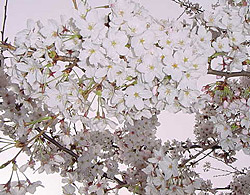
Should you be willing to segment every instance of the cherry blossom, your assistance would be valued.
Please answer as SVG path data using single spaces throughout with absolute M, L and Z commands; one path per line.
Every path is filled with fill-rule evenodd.
M 63 179 L 63 194 L 120 194 L 120 189 L 125 188 L 132 194 L 213 194 L 229 190 L 231 194 L 249 194 L 249 166 L 239 170 L 233 163 L 237 161 L 236 154 L 242 151 L 246 155 L 250 155 L 250 122 L 249 37 L 249 2 L 244 0 L 234 1 L 221 0 L 208 11 L 201 9 L 199 4 L 186 1 L 173 1 L 181 6 L 189 18 L 185 20 L 160 20 L 155 18 L 137 2 L 129 0 L 111 0 L 105 5 L 93 7 L 86 1 L 73 1 L 75 11 L 72 17 L 62 16 L 61 21 L 49 20 L 46 25 L 39 21 L 27 20 L 27 28 L 17 33 L 13 43 L 1 39 L 0 94 L 0 129 L 3 134 L 0 138 L 0 153 L 16 147 L 19 151 L 16 156 L 1 163 L 0 169 L 12 166 L 12 172 L 8 181 L 0 185 L 0 194 L 16 194 L 35 193 L 36 188 L 42 186 L 41 182 L 31 182 L 25 172 L 30 169 L 49 174 L 59 172 Z M 158 123 L 158 115 L 164 110 L 175 113 L 180 111 L 195 115 L 194 140 L 188 139 L 184 141 L 170 140 L 164 141 L 156 137 Z M 212 181 L 203 179 L 196 167 L 210 157 L 224 164 L 231 170 L 216 169 L 208 163 L 203 166 L 207 172 L 211 169 L 220 170 L 233 177 L 227 186 L 212 185 Z M 204 85 L 202 89 L 198 88 L 199 79 L 209 74 L 214 76 L 215 81 Z M 29 157 L 26 163 L 19 165 L 19 156 L 23 152 Z

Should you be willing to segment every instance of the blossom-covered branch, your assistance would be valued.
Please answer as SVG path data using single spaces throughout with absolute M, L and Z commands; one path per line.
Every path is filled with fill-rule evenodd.
M 26 29 L 18 32 L 11 45 L 2 39 L 0 46 L 3 52 L 1 56 L 0 79 L 0 129 L 8 140 L 0 139 L 1 150 L 15 147 L 19 148 L 18 154 L 10 161 L 4 163 L 2 167 L 13 166 L 10 179 L 4 184 L 0 185 L 0 193 L 14 193 L 18 191 L 34 193 L 40 183 L 31 183 L 25 173 L 28 168 L 48 173 L 60 172 L 64 182 L 63 194 L 100 194 L 118 193 L 122 187 L 134 194 L 193 194 L 198 191 L 215 193 L 219 190 L 229 190 L 233 194 L 250 194 L 250 172 L 248 167 L 240 171 L 232 165 L 237 159 L 235 155 L 242 150 L 246 155 L 250 155 L 250 111 L 249 46 L 248 41 L 249 33 L 249 5 L 244 1 L 221 1 L 209 11 L 201 9 L 199 5 L 186 1 L 173 0 L 183 7 L 189 16 L 195 14 L 191 19 L 184 21 L 157 20 L 146 11 L 139 3 L 128 0 L 110 0 L 108 5 L 93 7 L 86 1 L 72 0 L 74 5 L 74 13 L 71 17 L 63 16 L 60 22 L 50 19 L 46 25 L 38 21 L 28 20 Z M 174 113 L 180 112 L 195 113 L 194 140 L 179 141 L 175 140 L 164 141 L 156 137 L 157 128 L 160 124 L 157 117 L 164 110 Z M 228 187 L 223 188 L 213 187 L 211 181 L 205 180 L 195 167 L 211 157 L 227 165 L 225 172 L 234 176 Z M 208 74 L 216 75 L 228 78 L 207 84 L 200 90 L 197 86 L 197 81 Z M 30 159 L 21 166 L 18 156 L 22 152 L 26 153 Z M 206 171 L 213 167 L 206 166 Z

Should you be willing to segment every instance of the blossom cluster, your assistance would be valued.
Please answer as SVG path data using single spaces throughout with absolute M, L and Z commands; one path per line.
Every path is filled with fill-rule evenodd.
M 73 17 L 61 16 L 61 23 L 51 19 L 45 26 L 39 21 L 27 20 L 27 27 L 16 35 L 13 45 L 3 42 L 1 46 L 9 51 L 12 63 L 7 63 L 1 53 L 0 80 L 0 130 L 12 140 L 3 141 L 0 136 L 0 142 L 7 145 L 0 148 L 0 152 L 7 150 L 10 144 L 21 151 L 12 159 L 3 164 L 0 169 L 13 164 L 13 172 L 20 173 L 25 177 L 13 182 L 12 173 L 9 182 L 0 185 L 0 194 L 14 194 L 18 189 L 21 194 L 34 193 L 36 187 L 41 186 L 40 182 L 31 182 L 24 173 L 28 168 L 49 174 L 59 172 L 63 178 L 63 194 L 98 194 L 119 193 L 120 188 L 127 188 L 131 193 L 144 194 L 193 194 L 198 191 L 216 193 L 219 188 L 214 188 L 209 180 L 205 181 L 195 169 L 201 160 L 210 155 L 227 165 L 236 161 L 235 153 L 242 150 L 246 155 L 250 155 L 250 114 L 249 45 L 250 25 L 249 4 L 244 0 L 231 1 L 221 0 L 213 7 L 213 11 L 195 12 L 191 21 L 159 20 L 154 18 L 138 3 L 128 0 L 110 0 L 107 6 L 92 7 L 85 1 L 76 2 Z M 195 141 L 187 140 L 182 142 L 174 140 L 163 143 L 155 134 L 159 125 L 157 117 L 163 109 L 172 112 L 182 111 L 196 114 L 196 123 L 194 129 Z M 249 170 L 238 171 L 234 172 L 234 179 L 225 190 L 229 189 L 236 194 L 249 194 Z M 216 75 L 221 79 L 199 90 L 197 86 L 198 79 L 208 73 Z M 24 151 L 30 158 L 23 166 L 18 166 L 18 154 Z M 229 77 L 243 76 L 234 80 Z
M 201 76 L 206 74 L 206 65 L 208 57 L 214 53 L 210 42 L 211 34 L 205 27 L 200 27 L 197 33 L 190 25 L 179 22 L 157 21 L 153 18 L 136 2 L 124 1 L 110 2 L 108 11 L 97 11 L 86 4 L 80 3 L 75 17 L 68 19 L 63 18 L 60 24 L 53 20 L 48 20 L 48 25 L 44 26 L 39 22 L 28 21 L 26 29 L 18 33 L 15 39 L 15 50 L 12 64 L 8 69 L 9 74 L 14 82 L 18 83 L 26 95 L 44 102 L 53 113 L 59 112 L 64 117 L 73 121 L 81 121 L 86 125 L 98 129 L 107 125 L 114 129 L 114 121 L 107 120 L 105 116 L 110 115 L 120 122 L 127 120 L 132 123 L 132 119 L 139 119 L 143 116 L 149 118 L 154 114 L 154 109 L 160 110 L 167 109 L 175 112 L 190 107 L 195 102 L 199 92 L 197 88 L 197 79 Z M 90 112 L 94 114 L 90 117 Z

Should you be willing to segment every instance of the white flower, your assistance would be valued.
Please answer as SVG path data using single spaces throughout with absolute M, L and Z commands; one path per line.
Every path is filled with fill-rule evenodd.
M 142 34 L 141 35 L 132 37 L 131 41 L 131 45 L 134 49 L 136 55 L 139 56 L 143 55 L 145 52 L 147 50 L 153 47 L 153 44 L 155 40 L 155 34 L 151 31 L 147 30 Z
M 204 13 L 204 18 L 206 22 L 206 25 L 209 26 L 216 26 L 219 22 L 219 15 L 218 13 L 216 14 L 212 12 L 206 11 Z
M 98 195 L 103 195 L 104 193 L 104 189 L 105 189 L 107 185 L 107 180 L 106 182 L 105 178 L 98 177 L 97 179 L 98 180 L 93 183 L 95 184 L 93 184 L 89 187 L 89 191 L 90 193 L 94 192 Z
M 184 67 L 180 64 L 179 64 L 177 59 L 173 58 L 173 56 L 166 56 L 165 58 L 164 56 L 163 62 L 166 66 L 163 67 L 163 71 L 167 74 L 165 75 L 171 75 L 171 78 L 175 81 L 180 81 L 183 73 Z
M 75 187 L 71 184 L 67 184 L 61 188 L 63 188 L 63 193 L 69 195 L 75 195 L 74 191 L 75 193 Z
M 114 59 L 119 59 L 119 56 L 122 55 L 124 56 L 128 54 L 129 51 L 126 45 L 128 42 L 128 38 L 126 34 L 122 31 L 111 30 L 108 32 L 107 39 L 106 37 L 103 41 L 103 47 L 105 48 L 108 55 L 109 56 Z
M 40 69 L 42 68 L 41 64 L 35 60 L 31 58 L 26 60 L 28 61 L 25 63 L 21 62 L 16 64 L 18 70 L 22 71 L 27 73 L 26 78 L 27 78 L 27 82 L 32 86 L 37 82 L 42 83 L 42 80 L 43 76 Z
M 220 140 L 220 144 L 223 150 L 227 151 L 230 150 L 234 150 L 235 148 L 234 142 L 231 137 L 227 137 L 224 139 Z
M 241 120 L 241 126 L 246 128 L 249 129 L 250 127 L 250 112 L 249 111 L 245 113 L 245 117 Z
M 112 17 L 112 22 L 118 25 L 122 24 L 125 20 L 126 21 L 130 20 L 132 16 L 132 12 L 133 12 L 135 8 L 135 4 L 133 2 L 129 2 L 126 0 L 110 0 L 109 3 L 110 6 L 112 10 L 113 18 Z
M 177 91 L 176 87 L 173 86 L 169 84 L 170 85 L 161 85 L 158 90 L 159 94 L 158 98 L 160 99 L 164 99 L 166 100 L 168 104 L 172 104 L 173 103 L 175 98 L 178 97 L 178 89 Z
M 174 48 L 177 49 L 182 49 L 180 50 L 184 49 L 189 48 L 191 44 L 190 45 L 191 40 L 188 36 L 189 32 L 188 30 L 181 30 L 179 31 L 174 33 L 172 36 L 174 43 Z
M 26 190 L 28 190 L 26 191 L 32 194 L 34 194 L 36 190 L 36 189 L 38 186 L 45 187 L 43 186 L 41 181 L 35 181 L 37 182 L 33 182 L 29 184 Z
M 49 108 L 55 112 L 59 110 L 64 112 L 67 100 L 67 88 L 64 88 L 67 86 L 63 83 L 60 83 L 57 88 L 58 89 L 54 88 L 50 89 L 46 89 L 44 95 L 46 97 L 45 102 Z
M 142 61 L 143 61 L 142 63 L 137 66 L 137 70 L 145 74 L 143 75 L 146 82 L 151 83 L 156 76 L 161 81 L 164 76 L 164 75 L 162 71 L 162 64 L 153 56 L 148 55 L 144 57 Z
M 198 80 L 200 76 L 201 75 L 196 72 L 197 71 L 190 70 L 183 73 L 183 76 L 180 82 L 179 81 L 178 89 L 183 89 L 187 88 L 192 89 L 197 89 L 197 80 Z
M 205 27 L 201 26 L 200 26 L 198 30 L 197 39 L 197 43 L 202 49 L 206 49 L 209 45 L 211 40 L 212 40 L 212 33 L 206 30 Z
M 197 101 L 197 98 L 200 93 L 198 93 L 200 92 L 196 90 L 192 90 L 187 88 L 188 89 L 185 89 L 181 90 L 179 96 L 179 100 L 182 105 L 186 107 L 190 106 L 191 104 Z
M 232 131 L 230 126 L 226 124 L 217 124 L 216 127 L 217 132 L 220 134 L 222 139 L 224 139 L 228 137 L 228 136 L 232 136 Z
M 166 48 L 170 48 L 172 49 L 174 45 L 174 41 L 171 35 L 173 34 L 170 34 L 168 35 L 164 33 L 162 37 L 161 35 L 159 42 L 160 46 L 162 46 L 165 50 Z
M 55 20 L 51 19 L 49 20 L 48 21 L 48 25 L 44 27 L 40 30 L 40 33 L 44 36 L 45 40 L 44 44 L 47 46 L 51 46 L 54 42 L 57 49 L 60 50 L 62 43 L 62 41 L 59 36 L 59 32 L 61 32 L 62 28 L 60 27 L 59 26 Z
M 105 22 L 104 17 L 101 13 L 96 10 L 91 10 L 91 11 L 86 13 L 84 10 L 83 13 L 80 13 L 80 17 L 76 18 L 76 24 L 77 26 L 80 30 L 80 35 L 85 38 L 90 38 L 90 40 L 97 41 L 97 38 L 101 39 L 104 38 L 99 36 L 104 35 L 106 30 L 107 30 L 104 24 Z
M 125 92 L 126 93 L 125 102 L 126 106 L 129 106 L 127 107 L 132 108 L 134 106 L 137 108 L 135 109 L 141 110 L 143 109 L 145 105 L 144 104 L 144 99 L 148 99 L 152 97 L 152 92 L 144 88 L 144 86 L 139 84 L 137 85 L 128 87 Z
M 159 162 L 159 168 L 163 171 L 164 175 L 164 179 L 167 180 L 173 176 L 174 177 L 178 176 L 179 175 L 178 170 L 178 165 L 176 160 L 173 160 L 171 159 L 167 156 L 165 156 L 162 161 Z
M 218 37 L 215 42 L 212 43 L 212 44 L 214 48 L 217 52 L 229 52 L 231 48 L 230 48 L 229 44 L 229 40 L 228 38 L 224 38 Z
M 153 158 L 149 158 L 148 161 L 151 163 L 158 163 L 163 160 L 164 156 L 166 155 L 163 150 L 162 148 L 162 146 L 158 152 L 158 150 L 154 150 L 154 157 Z
M 80 60 L 82 60 L 83 64 L 84 65 L 80 65 L 84 68 L 86 61 L 86 59 L 89 59 L 90 64 L 98 65 L 96 64 L 101 63 L 103 63 L 102 62 L 105 58 L 104 59 L 105 50 L 97 44 L 95 44 L 89 41 L 86 41 L 82 44 L 83 50 L 81 50 L 79 56 Z
M 141 20 L 137 17 L 132 17 L 126 24 L 126 26 L 124 26 L 124 30 L 126 30 L 127 34 L 131 35 L 129 36 L 134 36 L 139 35 L 145 31 L 146 30 L 146 26 L 147 26 L 145 21 Z
M 125 84 L 128 74 L 132 71 L 130 71 L 131 69 L 126 68 L 127 64 L 122 60 L 116 63 L 113 62 L 109 60 L 105 61 L 103 63 L 104 67 L 105 66 L 107 73 L 107 79 L 111 82 L 116 82 L 117 87 L 118 86 L 121 86 Z

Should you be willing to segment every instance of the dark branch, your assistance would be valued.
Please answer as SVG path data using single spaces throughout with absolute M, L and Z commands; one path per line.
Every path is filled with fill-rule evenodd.
M 4 57 L 2 51 L 0 54 L 0 67 L 3 67 L 4 65 Z
M 1 37 L 2 42 L 4 42 L 4 35 L 6 23 L 7 17 L 7 12 L 8 0 L 5 0 L 4 10 L 3 23 L 1 33 L 2 34 Z
M 243 76 L 250 77 L 250 72 L 245 71 L 243 70 L 239 72 L 227 72 L 219 71 L 211 69 L 208 69 L 208 70 L 207 74 L 210 74 L 220 76 L 227 78 L 234 77 L 239 77 Z
M 191 162 L 191 164 L 192 166 L 196 164 L 200 161 L 202 160 L 211 154 L 214 150 L 212 150 L 205 155 L 199 159 L 194 162 Z
M 186 11 L 192 12 L 196 14 L 204 12 L 204 11 L 201 6 L 197 3 L 193 3 L 188 1 L 176 0 L 171 0 L 174 2 L 180 5 L 180 7 L 184 7 L 185 8 L 185 12 Z
M 77 160 L 80 157 L 77 154 L 67 148 L 63 146 L 52 138 L 50 137 L 45 133 L 42 134 L 42 135 L 44 139 L 48 140 L 49 141 L 56 146 L 61 150 L 67 153 L 73 157 Z M 122 186 L 126 185 L 126 183 L 115 177 L 113 178 L 118 184 Z M 107 175 L 107 173 L 105 173 L 104 172 L 103 177 L 110 179 L 113 179 L 112 178 L 109 178 Z M 38 127 L 34 129 L 37 130 L 39 133 L 43 131 Z
M 75 153 L 67 148 L 63 146 L 52 138 L 47 135 L 48 134 L 43 133 L 42 136 L 56 146 L 63 151 L 69 154 L 73 157 L 77 159 L 78 159 L 79 156 Z M 34 128 L 40 133 L 42 131 L 38 126 L 37 128 Z
M 189 162 L 194 159 L 195 159 L 209 149 L 211 149 L 211 152 L 208 153 L 208 155 L 210 154 L 217 149 L 221 149 L 221 146 L 220 146 L 216 144 L 214 144 L 210 145 L 201 147 L 198 145 L 193 145 L 195 146 L 191 148 L 201 148 L 203 149 L 196 154 L 188 159 L 184 160 L 179 166 L 179 167 L 183 167 Z M 192 163 L 189 163 L 192 165 L 198 162 L 204 158 L 202 158 Z
M 78 6 L 77 5 L 76 0 L 72 0 L 73 4 L 75 9 L 78 10 Z

